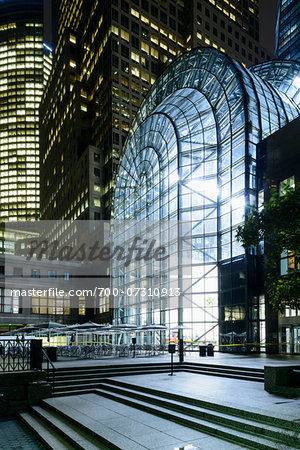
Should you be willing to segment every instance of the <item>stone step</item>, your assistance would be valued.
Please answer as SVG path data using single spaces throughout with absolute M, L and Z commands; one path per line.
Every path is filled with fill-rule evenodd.
M 117 450 L 122 450 L 122 444 L 120 435 L 100 424 L 91 423 L 90 427 L 82 424 L 82 420 L 78 420 L 65 413 L 58 408 L 54 408 L 44 400 L 39 407 L 34 407 L 28 412 L 19 414 L 24 424 L 31 429 L 40 441 L 47 449 L 54 450 L 71 450 L 75 449 L 84 450 L 106 450 L 110 449 Z M 81 419 L 86 419 L 83 414 Z
M 51 411 L 44 406 L 35 406 L 37 407 L 32 407 L 32 409 L 42 422 L 46 423 L 49 427 L 62 436 L 71 444 L 72 448 L 82 450 L 96 450 L 100 448 L 104 450 L 109 449 L 104 444 L 100 446 L 100 443 L 81 430 L 78 426 L 75 427 L 72 423 L 64 418 L 58 414 Z
M 72 449 L 71 445 L 58 434 L 51 429 L 47 427 L 46 428 L 42 422 L 36 417 L 31 412 L 27 411 L 25 412 L 19 412 L 18 415 L 21 421 L 24 423 L 43 445 L 46 449 L 51 450 L 68 450 Z
M 96 374 L 100 372 L 120 371 L 121 372 L 127 369 L 128 371 L 132 370 L 141 369 L 162 368 L 166 368 L 170 367 L 170 362 L 165 363 L 145 363 L 141 364 L 137 363 L 123 364 L 121 365 L 89 366 L 66 368 L 56 368 L 55 373 L 60 376 L 60 375 L 64 376 L 78 374 L 83 373 Z M 186 368 L 190 368 L 215 371 L 222 371 L 231 373 L 241 373 L 262 376 L 264 375 L 264 369 L 252 368 L 235 366 L 221 365 L 205 363 L 194 363 L 186 362 L 182 363 L 174 362 L 174 367 Z M 52 369 L 49 370 L 52 372 Z
M 83 372 L 90 372 L 88 373 L 96 372 L 104 370 L 106 371 L 115 370 L 121 370 L 135 368 L 144 368 L 159 367 L 157 368 L 164 367 L 169 367 L 171 363 L 167 362 L 165 363 L 141 363 L 119 364 L 109 365 L 105 364 L 104 366 L 100 365 L 89 366 L 73 367 L 60 367 L 55 369 L 55 373 L 66 374 L 78 373 Z M 179 364 L 178 362 L 174 362 L 174 366 Z M 53 369 L 50 368 L 51 373 Z
M 221 372 L 210 370 L 211 369 L 204 370 L 196 368 L 195 369 L 191 368 L 184 368 L 183 371 L 186 372 L 191 373 L 195 373 L 205 375 L 215 376 L 222 377 L 230 378 L 242 380 L 260 382 L 264 382 L 264 378 L 260 376 L 254 375 L 254 376 L 242 373 L 232 373 L 224 371 L 219 371 Z
M 107 378 L 119 376 L 147 374 L 154 373 L 164 373 L 170 371 L 170 364 L 133 364 L 118 366 L 102 367 L 96 366 L 84 368 L 58 369 L 55 373 L 55 382 L 56 390 L 61 391 L 65 386 L 66 390 L 79 389 L 78 385 L 82 384 L 86 388 L 90 388 L 95 386 L 101 378 Z M 175 363 L 174 370 L 213 376 L 223 377 L 249 381 L 264 382 L 263 370 L 259 369 L 243 368 L 243 370 L 233 366 L 218 366 L 202 364 L 185 363 L 183 364 Z
M 76 373 L 68 375 L 55 374 L 55 380 L 62 382 L 66 382 L 75 380 L 90 379 L 94 379 L 106 377 L 113 377 L 125 375 L 137 374 L 154 373 L 160 373 L 170 371 L 170 367 L 166 367 L 164 368 L 158 368 L 140 369 L 136 368 L 129 371 L 127 369 L 122 371 L 123 370 L 115 371 L 101 371 L 93 373 L 85 372 L 81 372 L 80 374 Z
M 155 407 L 151 406 L 148 401 L 133 399 L 125 393 L 122 394 L 118 393 L 108 392 L 104 389 L 98 389 L 97 394 L 115 401 L 157 416 L 198 431 L 223 440 L 228 441 L 234 444 L 244 446 L 251 449 L 274 450 L 274 442 L 256 435 L 254 436 L 246 432 L 242 432 L 237 430 L 233 430 L 225 426 L 214 423 L 213 425 L 202 419 L 192 417 L 180 412 L 174 412 L 168 408 L 156 404 Z M 292 447 L 284 447 L 287 449 Z
M 108 448 L 114 450 L 139 450 L 142 448 L 132 440 L 125 436 L 110 428 L 98 421 L 93 419 L 87 415 L 76 410 L 72 410 L 72 417 L 70 414 L 70 408 L 62 402 L 57 403 L 57 399 L 51 398 L 42 401 L 42 405 L 46 407 L 49 410 L 54 412 L 65 420 L 89 435 L 94 439 L 98 440 L 100 444 L 103 443 L 108 447 L 99 446 L 99 448 Z
M 79 389 L 69 390 L 67 389 L 59 391 L 53 393 L 52 397 L 63 397 L 68 396 L 81 395 L 95 393 L 97 388 L 88 388 L 87 386 L 85 390 Z
M 114 374 L 116 377 L 119 372 L 120 374 L 141 371 L 161 371 L 170 370 L 170 364 L 158 367 L 156 366 L 142 367 L 134 366 L 131 368 L 105 369 L 100 369 L 92 371 L 75 371 L 68 373 L 60 373 L 59 371 L 55 372 L 55 377 L 58 379 L 65 380 L 77 378 L 81 378 L 83 375 L 87 375 L 91 378 L 96 377 L 100 375 L 106 375 Z M 185 371 L 190 371 L 202 373 L 207 373 L 214 374 L 212 373 L 220 374 L 218 373 L 236 376 L 256 378 L 259 379 L 263 379 L 264 377 L 263 373 L 259 373 L 250 371 L 246 372 L 237 370 L 227 369 L 216 369 L 210 365 L 209 367 L 186 365 L 180 365 L 182 366 L 176 365 L 173 368 L 178 369 Z
M 80 385 L 78 384 L 83 384 L 94 383 L 106 378 L 118 377 L 123 376 L 129 376 L 147 374 L 155 374 L 166 373 L 170 372 L 170 369 L 163 369 L 165 370 L 154 371 L 156 370 L 146 371 L 142 371 L 128 372 L 118 373 L 98 374 L 97 376 L 91 377 L 87 374 L 82 374 L 81 377 L 68 378 L 67 380 L 59 378 L 55 378 L 55 386 L 66 386 L 75 384 Z M 173 371 L 178 371 L 178 368 Z
M 107 378 L 108 376 L 103 377 L 103 376 L 96 379 L 90 380 L 89 378 L 70 380 L 66 381 L 56 380 L 55 383 L 54 394 L 57 396 L 58 393 L 68 390 L 69 391 L 77 390 L 80 391 L 85 392 L 89 390 L 97 388 L 102 381 Z M 122 374 L 123 376 L 136 375 L 141 375 L 148 374 L 165 373 L 169 371 L 161 371 L 159 372 L 155 371 L 153 372 L 144 372 L 126 373 Z M 121 376 L 119 374 L 111 374 L 109 377 Z
M 294 421 L 290 421 L 276 417 L 242 409 L 236 408 L 199 399 L 189 397 L 179 394 L 159 390 L 122 381 L 110 379 L 103 380 L 104 385 L 114 385 L 116 386 L 134 390 L 138 392 L 145 393 L 174 401 L 178 401 L 192 406 L 196 406 L 204 408 L 209 411 L 216 411 L 222 413 L 227 413 L 234 417 L 250 419 L 258 423 L 275 426 L 284 430 L 289 430 L 295 433 L 300 433 L 300 423 Z
M 220 372 L 224 372 L 241 374 L 262 377 L 264 376 L 264 370 L 258 370 L 247 368 L 247 370 L 244 368 L 226 366 L 220 367 L 216 367 L 215 365 L 211 364 L 212 365 L 196 364 L 184 363 L 184 369 L 206 370 Z
M 70 377 L 64 378 L 55 376 L 55 392 L 59 392 L 63 390 L 86 389 L 90 389 L 97 386 L 100 381 L 105 378 L 109 378 L 123 376 L 140 375 L 145 374 L 166 373 L 170 372 L 170 367 L 165 369 L 153 370 L 131 371 L 102 373 L 96 374 L 98 375 L 90 376 L 89 374 L 83 373 L 79 376 Z M 188 369 L 181 370 L 177 367 L 174 367 L 174 372 L 182 371 L 187 372 L 221 377 L 230 378 L 248 381 L 263 382 L 263 379 L 260 378 L 235 374 L 230 374 L 196 370 Z
M 273 424 L 271 425 L 264 423 L 263 426 L 252 418 L 248 417 L 242 417 L 232 416 L 229 411 L 221 412 L 214 410 L 211 407 L 209 412 L 205 406 L 194 405 L 192 406 L 187 403 L 179 396 L 171 402 L 161 396 L 156 394 L 142 393 L 136 390 L 134 386 L 129 387 L 124 387 L 104 381 L 101 388 L 107 389 L 110 393 L 113 392 L 119 395 L 126 395 L 127 397 L 137 399 L 151 404 L 156 405 L 199 419 L 212 423 L 225 426 L 234 430 L 245 432 L 263 438 L 270 439 L 282 444 L 292 445 L 300 447 L 300 434 L 296 435 L 294 431 L 287 431 Z
M 95 390 L 96 389 L 101 385 L 101 381 L 103 381 L 103 379 L 102 378 L 99 382 L 83 384 L 75 384 L 69 385 L 55 386 L 54 395 L 54 396 L 58 396 L 61 395 L 67 391 L 70 392 L 70 395 L 74 395 L 73 393 L 74 391 L 79 392 L 82 394 L 88 393 Z

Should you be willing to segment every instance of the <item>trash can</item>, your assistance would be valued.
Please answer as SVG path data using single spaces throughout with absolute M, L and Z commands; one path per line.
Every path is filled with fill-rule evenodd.
M 199 355 L 200 357 L 204 357 L 206 356 L 206 352 L 207 348 L 205 345 L 201 345 L 200 347 L 199 345 Z
M 214 348 L 213 344 L 208 344 L 207 347 L 207 356 L 212 356 L 213 358 L 214 354 Z
M 46 352 L 48 357 L 52 362 L 56 362 L 57 360 L 57 347 L 46 347 Z
M 42 346 L 42 340 L 38 339 L 32 339 L 30 342 L 30 370 L 35 370 L 33 369 L 42 370 L 43 355 Z

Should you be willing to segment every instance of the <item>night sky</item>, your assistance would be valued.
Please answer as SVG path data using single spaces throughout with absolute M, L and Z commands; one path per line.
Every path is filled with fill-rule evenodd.
M 277 0 L 260 0 L 260 36 L 261 44 L 268 50 L 273 53 L 274 52 L 275 38 L 275 32 L 277 9 Z

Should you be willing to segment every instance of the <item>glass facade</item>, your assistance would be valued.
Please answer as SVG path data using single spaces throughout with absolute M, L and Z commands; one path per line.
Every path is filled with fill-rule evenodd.
M 277 54 L 280 59 L 292 59 L 300 62 L 300 30 L 299 26 L 300 20 L 300 4 L 299 0 L 279 0 L 277 27 Z
M 177 244 L 178 266 L 169 268 L 168 284 L 174 279 L 181 283 L 181 296 L 175 309 L 170 301 L 166 306 L 150 298 L 125 296 L 119 298 L 115 314 L 116 321 L 122 323 L 177 325 L 182 324 L 188 328 L 184 332 L 185 339 L 217 342 L 220 334 L 220 343 L 227 349 L 226 344 L 258 341 L 263 325 L 259 320 L 259 308 L 262 298 L 254 287 L 255 255 L 247 255 L 235 238 L 237 225 L 242 224 L 249 209 L 257 206 L 258 184 L 256 169 L 256 144 L 298 116 L 300 111 L 295 101 L 287 95 L 288 91 L 284 78 L 287 72 L 296 79 L 300 72 L 300 67 L 293 63 L 264 66 L 265 71 L 261 76 L 259 66 L 250 70 L 216 50 L 208 47 L 194 50 L 177 59 L 157 80 L 138 112 L 127 139 L 116 185 L 112 215 L 117 224 L 124 220 L 190 223 L 189 229 L 179 227 Z M 163 277 L 159 281 L 155 275 L 157 268 L 154 263 L 148 263 L 146 271 L 141 265 L 122 267 L 114 263 L 112 267 L 112 286 L 124 289 L 135 286 L 153 287 L 159 284 L 163 287 Z M 276 87 L 267 82 L 272 75 L 272 66 L 281 81 Z M 184 302 L 185 297 L 189 299 L 189 304 Z
M 50 72 L 51 64 L 51 51 L 43 45 L 43 26 L 42 1 L 28 2 L 22 2 L 2 2 L 0 6 L 0 164 L 0 221 L 9 220 L 32 220 L 38 218 L 39 212 L 39 106 L 44 86 Z

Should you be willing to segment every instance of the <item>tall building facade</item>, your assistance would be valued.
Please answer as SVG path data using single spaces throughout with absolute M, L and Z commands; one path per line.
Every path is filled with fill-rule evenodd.
M 271 56 L 259 45 L 258 16 L 258 0 L 247 1 L 242 4 L 238 1 L 193 0 L 179 1 L 118 0 L 97 2 L 90 0 L 84 1 L 77 0 L 70 5 L 67 1 L 60 2 L 60 14 L 58 44 L 56 49 L 54 69 L 42 100 L 41 110 L 41 171 L 42 217 L 46 219 L 89 219 L 109 218 L 115 177 L 123 147 L 132 121 L 141 103 L 158 76 L 168 64 L 186 51 L 197 46 L 211 46 L 237 59 L 247 66 L 263 61 Z M 94 153 L 90 155 L 89 145 L 93 145 Z
M 0 221 L 15 220 L 33 220 L 39 218 L 40 195 L 39 172 L 39 106 L 42 95 L 51 67 L 51 51 L 43 45 L 43 0 L 14 0 L 0 2 Z
M 277 31 L 277 40 L 276 44 L 277 50 L 277 54 L 280 59 L 292 59 L 300 62 L 300 29 L 299 25 L 300 21 L 300 2 L 297 0 L 278 0 L 278 8 Z
M 118 323 L 159 324 L 175 327 L 183 324 L 185 338 L 189 341 L 202 341 L 219 343 L 222 351 L 256 351 L 266 344 L 265 301 L 263 288 L 258 281 L 257 255 L 253 249 L 246 252 L 236 239 L 237 226 L 243 224 L 247 213 L 258 206 L 259 197 L 256 148 L 257 144 L 300 115 L 299 92 L 294 83 L 300 72 L 300 65 L 294 62 L 274 61 L 261 64 L 249 70 L 217 50 L 201 48 L 193 50 L 179 58 L 165 70 L 154 85 L 133 122 L 124 150 L 116 185 L 113 207 L 113 215 L 120 227 L 118 244 L 134 235 L 128 225 L 132 220 L 132 230 L 139 222 L 154 223 L 164 240 L 168 260 L 134 261 L 126 267 L 122 261 L 112 261 L 112 285 L 119 294 L 115 299 L 115 318 Z M 172 225 L 179 222 L 177 239 L 174 243 Z M 169 291 L 181 290 L 177 301 Z M 157 295 L 143 295 L 143 291 L 154 293 L 156 288 Z M 141 239 L 148 234 L 145 224 Z

